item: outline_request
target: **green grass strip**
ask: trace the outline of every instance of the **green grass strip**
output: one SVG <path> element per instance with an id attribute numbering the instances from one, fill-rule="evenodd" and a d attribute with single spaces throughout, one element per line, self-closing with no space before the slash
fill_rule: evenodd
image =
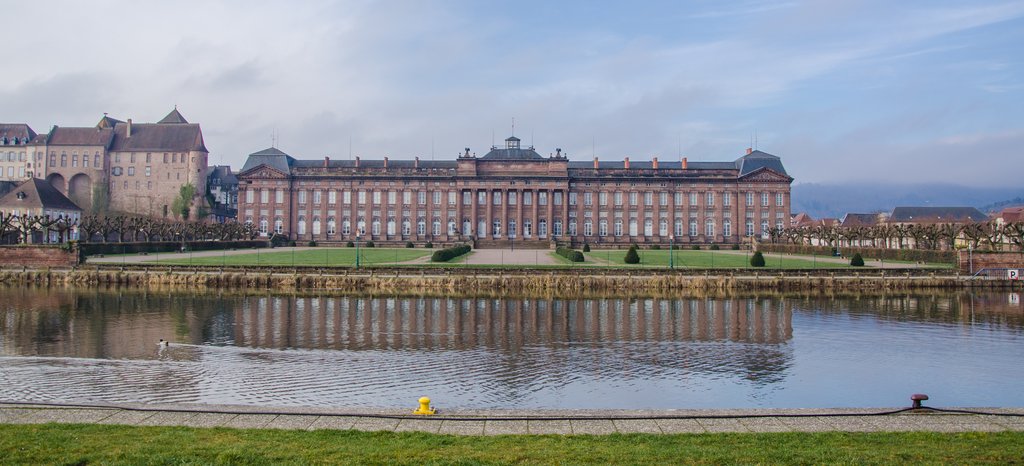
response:
<path id="1" fill-rule="evenodd" d="M 227 255 L 221 255 L 189 258 L 186 254 L 168 254 L 163 256 L 175 257 L 172 259 L 159 259 L 154 257 L 153 263 L 178 265 L 237 266 L 345 266 L 350 267 L 355 265 L 356 252 L 355 248 L 328 248 L 324 247 L 293 251 L 267 252 Z M 382 248 L 359 248 L 360 265 L 364 266 L 400 263 L 428 256 L 434 252 L 430 249 Z"/>
<path id="2" fill-rule="evenodd" d="M 580 464 L 584 463 L 629 464 L 999 464 L 1019 463 L 1024 456 L 1024 432 L 964 433 L 899 432 L 889 433 L 747 433 L 659 435 L 637 434 L 597 436 L 455 436 L 415 433 L 332 431 L 243 430 L 222 428 L 144 427 L 60 424 L 0 425 L 0 464 L 247 464 Z"/>

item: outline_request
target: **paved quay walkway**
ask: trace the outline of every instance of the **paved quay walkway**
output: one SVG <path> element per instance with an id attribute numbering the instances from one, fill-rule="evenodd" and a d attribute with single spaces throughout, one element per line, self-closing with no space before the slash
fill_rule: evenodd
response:
<path id="1" fill-rule="evenodd" d="M 564 435 L 630 433 L 674 434 L 679 433 L 758 432 L 876 432 L 899 431 L 963 432 L 1024 431 L 1024 408 L 985 408 L 976 410 L 1000 415 L 952 414 L 929 412 L 911 412 L 881 416 L 869 415 L 893 409 L 769 409 L 735 410 L 535 410 L 528 411 L 498 410 L 463 410 L 441 413 L 435 416 L 392 418 L 379 416 L 406 416 L 412 411 L 389 410 L 356 412 L 313 408 L 275 408 L 273 414 L 260 407 L 193 405 L 152 405 L 128 404 L 99 407 L 65 407 L 0 404 L 0 423 L 13 424 L 72 423 L 154 426 L 218 427 L 305 430 L 414 431 L 456 435 L 553 434 Z M 550 419 L 492 420 L 487 417 L 545 417 Z M 612 417 L 616 419 L 593 419 L 597 417 Z M 677 419 L 653 419 L 672 416 Z"/>

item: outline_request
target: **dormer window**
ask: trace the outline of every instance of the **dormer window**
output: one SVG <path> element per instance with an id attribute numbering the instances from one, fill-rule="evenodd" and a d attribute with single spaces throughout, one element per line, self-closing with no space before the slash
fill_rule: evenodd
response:
<path id="1" fill-rule="evenodd" d="M 513 136 L 506 139 L 506 148 L 509 149 L 520 149 L 520 139 Z"/>
<path id="2" fill-rule="evenodd" d="M 27 196 L 25 192 L 18 192 L 16 196 L 18 200 L 24 200 Z"/>

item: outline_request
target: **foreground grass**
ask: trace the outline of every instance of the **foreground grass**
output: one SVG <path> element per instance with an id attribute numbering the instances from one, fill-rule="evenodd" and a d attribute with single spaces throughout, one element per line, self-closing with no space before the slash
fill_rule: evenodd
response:
<path id="1" fill-rule="evenodd" d="M 190 257 L 180 254 L 173 254 L 174 259 L 160 260 L 153 259 L 152 263 L 182 265 L 274 266 L 354 266 L 356 254 L 355 248 L 328 248 L 324 247 L 291 251 L 281 251 L 199 257 Z M 427 256 L 434 252 L 430 249 L 394 248 L 359 248 L 360 265 L 368 265 L 391 264 L 404 262 Z"/>
<path id="2" fill-rule="evenodd" d="M 784 464 L 799 463 L 900 464 L 905 463 L 1002 464 L 1020 462 L 1024 456 L 1024 432 L 974 433 L 947 434 L 918 432 L 884 433 L 805 433 L 654 435 L 640 434 L 597 436 L 451 436 L 417 433 L 342 431 L 295 431 L 45 424 L 41 425 L 0 425 L 0 464 L 346 464 L 359 463 L 388 464 L 561 464 L 570 463 L 657 464 L 701 463 Z"/>

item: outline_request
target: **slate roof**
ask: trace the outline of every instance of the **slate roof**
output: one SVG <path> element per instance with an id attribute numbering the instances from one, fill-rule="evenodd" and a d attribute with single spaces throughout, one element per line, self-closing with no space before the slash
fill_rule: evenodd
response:
<path id="1" fill-rule="evenodd" d="M 11 124 L 7 123 L 0 123 L 0 144 L 3 144 L 6 138 L 6 144 L 14 144 L 14 139 L 16 138 L 19 144 L 24 144 L 35 139 L 37 135 L 27 124 L 19 123 L 15 123 Z"/>
<path id="2" fill-rule="evenodd" d="M 458 164 L 457 161 L 430 161 L 421 159 L 419 162 L 419 168 L 423 169 L 438 168 L 457 168 Z M 415 160 L 402 159 L 400 160 L 389 159 L 388 164 L 388 168 L 394 168 L 411 169 L 417 166 Z M 356 164 L 355 160 L 328 160 L 328 168 L 355 168 Z M 292 166 L 306 168 L 323 167 L 323 160 L 295 160 Z M 383 159 L 369 160 L 361 159 L 359 163 L 359 168 L 384 168 L 384 163 Z"/>
<path id="3" fill-rule="evenodd" d="M 756 150 L 739 158 L 736 162 L 736 167 L 739 171 L 739 176 L 744 176 L 762 168 L 767 168 L 784 175 L 789 176 L 785 170 L 779 157 L 757 150 Z"/>
<path id="4" fill-rule="evenodd" d="M 274 147 L 272 147 L 250 154 L 239 173 L 243 173 L 248 171 L 261 165 L 267 165 L 286 174 L 291 174 L 291 167 L 296 163 L 296 159 Z"/>
<path id="5" fill-rule="evenodd" d="M 238 185 L 238 180 L 235 174 L 231 171 L 230 166 L 213 166 L 208 168 L 208 177 L 210 180 L 210 184 L 231 185 Z"/>
<path id="6" fill-rule="evenodd" d="M 793 214 L 791 220 L 791 224 L 795 226 L 803 226 L 811 224 L 815 221 L 809 214 L 802 212 L 797 214 Z"/>
<path id="7" fill-rule="evenodd" d="M 127 123 L 118 123 L 114 128 L 115 138 L 111 150 L 116 151 L 196 151 L 207 152 L 199 124 L 173 124 L 159 123 L 155 124 L 139 123 L 132 123 L 131 137 L 127 136 Z"/>
<path id="8" fill-rule="evenodd" d="M 2 197 L 0 197 L 0 208 L 6 209 L 21 208 L 19 209 L 37 208 L 76 211 L 82 212 L 82 209 L 49 183 L 42 179 L 32 178 L 19 185 Z M 18 197 L 19 193 L 24 193 L 24 197 L 20 199 Z"/>
<path id="9" fill-rule="evenodd" d="M 737 165 L 733 162 L 697 162 L 689 161 L 687 165 L 687 169 L 694 170 L 735 170 Z M 619 161 L 598 161 L 598 169 L 624 169 L 625 163 L 623 159 Z M 567 163 L 569 169 L 593 169 L 593 161 L 571 161 Z M 630 169 L 653 169 L 653 161 L 630 161 Z M 659 169 L 673 169 L 677 170 L 682 169 L 682 162 L 675 162 L 659 161 Z"/>
<path id="10" fill-rule="evenodd" d="M 177 109 L 176 105 L 175 107 L 171 112 L 158 122 L 158 124 L 188 124 L 188 122 L 181 114 Z"/>
<path id="11" fill-rule="evenodd" d="M 897 223 L 941 223 L 954 222 L 958 223 L 987 221 L 988 217 L 976 208 L 972 207 L 897 207 L 893 209 L 888 222 Z"/>
<path id="12" fill-rule="evenodd" d="M 499 148 L 495 146 L 485 155 L 480 160 L 545 160 L 546 158 L 537 153 L 532 147 L 526 148 Z"/>
<path id="13" fill-rule="evenodd" d="M 114 138 L 114 131 L 110 128 L 82 127 L 62 127 L 54 126 L 50 132 L 45 144 L 52 145 L 103 146 L 109 148 Z"/>
<path id="14" fill-rule="evenodd" d="M 113 128 L 116 124 L 120 123 L 124 123 L 123 121 L 110 117 L 105 114 L 96 125 L 97 128 Z"/>

